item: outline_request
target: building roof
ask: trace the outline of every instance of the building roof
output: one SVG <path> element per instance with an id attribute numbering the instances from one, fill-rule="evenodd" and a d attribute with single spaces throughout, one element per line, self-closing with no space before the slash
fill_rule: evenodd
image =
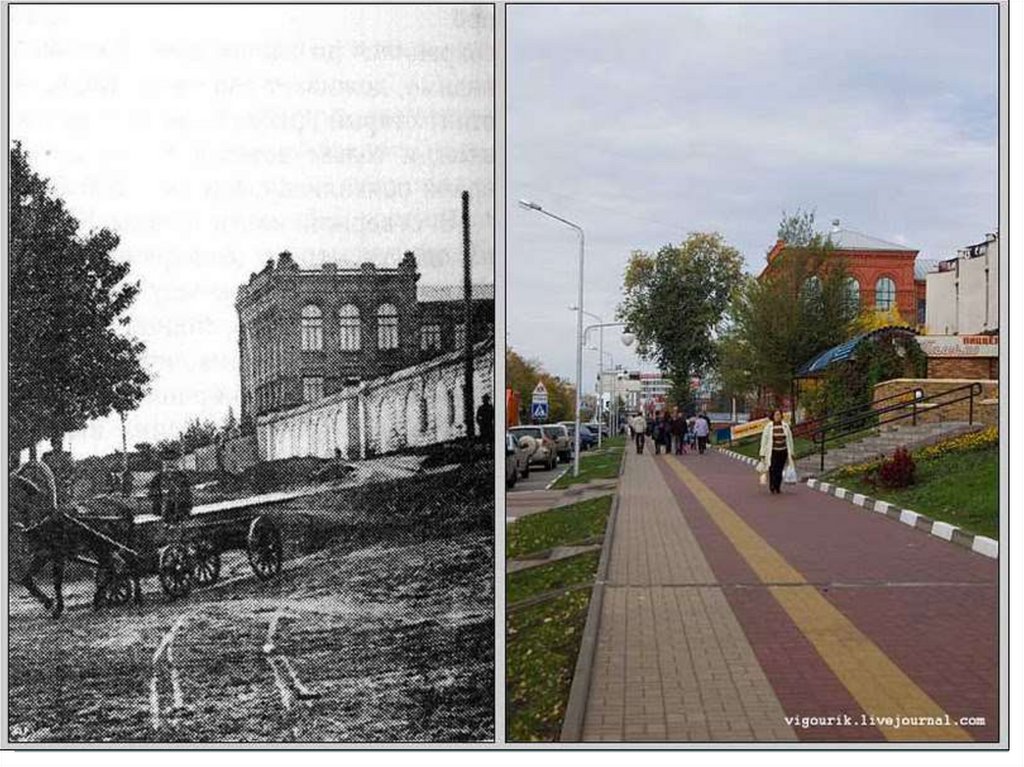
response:
<path id="1" fill-rule="evenodd" d="M 796 378 L 807 378 L 819 376 L 831 365 L 851 358 L 856 347 L 862 340 L 884 334 L 897 333 L 915 337 L 915 332 L 905 327 L 897 326 L 886 326 L 866 333 L 860 334 L 838 345 L 824 351 L 800 367 L 796 373 Z"/>
<path id="2" fill-rule="evenodd" d="M 828 237 L 837 249 L 848 250 L 858 250 L 903 251 L 914 252 L 915 249 L 849 229 L 837 229 L 829 233 Z"/>
<path id="3" fill-rule="evenodd" d="M 925 280 L 927 273 L 938 272 L 941 259 L 919 259 L 914 262 L 915 280 Z"/>
<path id="4" fill-rule="evenodd" d="M 443 302 L 460 300 L 464 297 L 462 284 L 449 284 L 445 285 L 417 285 L 417 301 L 422 302 Z M 471 300 L 494 300 L 494 284 L 473 284 L 471 288 Z"/>

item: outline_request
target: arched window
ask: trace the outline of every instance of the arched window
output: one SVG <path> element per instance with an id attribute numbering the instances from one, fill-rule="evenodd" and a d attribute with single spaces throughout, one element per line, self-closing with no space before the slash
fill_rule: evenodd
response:
<path id="1" fill-rule="evenodd" d="M 812 275 L 805 280 L 803 284 L 802 291 L 803 296 L 808 299 L 814 299 L 820 296 L 821 292 L 821 282 L 818 276 Z"/>
<path id="2" fill-rule="evenodd" d="M 378 349 L 394 349 L 398 347 L 398 313 L 396 307 L 391 304 L 384 304 L 379 307 L 377 312 L 378 318 Z"/>
<path id="3" fill-rule="evenodd" d="M 322 349 L 323 336 L 322 319 L 322 313 L 320 307 L 313 305 L 306 305 L 301 311 L 301 329 L 302 333 L 301 344 L 302 351 L 318 351 Z"/>
<path id="4" fill-rule="evenodd" d="M 353 305 L 349 304 L 344 306 L 339 310 L 340 328 L 340 349 L 344 351 L 357 351 L 361 349 L 360 315 L 358 308 Z"/>
<path id="5" fill-rule="evenodd" d="M 886 311 L 892 308 L 895 304 L 896 292 L 896 287 L 894 281 L 888 277 L 880 277 L 876 283 L 875 290 L 875 310 Z"/>
<path id="6" fill-rule="evenodd" d="M 845 287 L 848 303 L 855 311 L 859 309 L 860 303 L 860 285 L 857 279 L 853 277 L 847 277 L 845 283 Z"/>

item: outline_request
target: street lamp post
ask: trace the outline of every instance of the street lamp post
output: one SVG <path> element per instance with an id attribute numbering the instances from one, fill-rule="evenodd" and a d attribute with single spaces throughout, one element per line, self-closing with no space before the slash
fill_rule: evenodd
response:
<path id="1" fill-rule="evenodd" d="M 584 331 L 584 340 L 592 329 L 600 329 L 601 333 L 601 350 L 602 358 L 599 366 L 603 366 L 603 329 L 606 327 L 622 327 L 624 330 L 620 338 L 624 346 L 630 347 L 635 339 L 634 334 L 630 332 L 626 324 L 621 322 L 614 323 L 601 323 L 587 326 Z M 612 394 L 613 398 L 617 396 L 617 382 L 615 388 Z M 599 437 L 599 447 L 600 445 L 601 433 L 600 422 L 598 427 Z M 604 377 L 602 371 L 601 376 L 603 394 Z M 609 424 L 609 431 L 611 437 L 611 424 Z"/>
<path id="2" fill-rule="evenodd" d="M 599 338 L 599 352 L 601 356 L 599 363 L 599 377 L 600 381 L 599 400 L 602 404 L 601 411 L 601 417 L 598 421 L 598 450 L 602 445 L 602 430 L 599 426 L 603 420 L 603 404 L 604 382 L 602 367 L 603 367 L 603 330 L 604 326 L 603 322 L 603 318 L 590 312 L 584 311 L 583 314 L 597 320 L 600 324 L 595 327 L 600 327 Z M 568 307 L 572 310 L 576 310 L 576 307 Z M 584 343 L 586 338 L 586 330 L 584 336 Z"/>
<path id="3" fill-rule="evenodd" d="M 521 207 L 541 213 L 574 229 L 579 237 L 578 297 L 577 308 L 576 369 L 575 433 L 574 440 L 574 453 L 573 474 L 574 478 L 579 475 L 581 398 L 582 376 L 583 318 L 584 292 L 584 265 L 585 237 L 584 230 L 579 225 L 545 210 L 537 203 L 522 200 L 518 201 Z"/>

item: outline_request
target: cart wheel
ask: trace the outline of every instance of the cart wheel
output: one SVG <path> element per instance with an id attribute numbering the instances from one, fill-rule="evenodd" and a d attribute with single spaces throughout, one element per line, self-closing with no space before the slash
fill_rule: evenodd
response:
<path id="1" fill-rule="evenodd" d="M 218 580 L 220 571 L 220 554 L 211 540 L 203 539 L 197 543 L 194 550 L 195 564 L 193 575 L 196 586 L 205 586 L 213 584 Z"/>
<path id="2" fill-rule="evenodd" d="M 195 566 L 194 559 L 186 546 L 179 544 L 171 544 L 161 549 L 159 564 L 159 578 L 164 592 L 173 599 L 187 596 L 191 590 L 193 585 Z"/>
<path id="3" fill-rule="evenodd" d="M 270 519 L 261 516 L 255 518 L 250 526 L 247 538 L 247 550 L 250 563 L 253 570 L 257 577 L 263 580 L 267 580 L 277 576 L 281 571 L 283 556 L 283 549 L 280 531 Z"/>
<path id="4" fill-rule="evenodd" d="M 110 577 L 109 582 L 103 592 L 102 599 L 109 605 L 123 605 L 129 603 L 134 595 L 134 585 L 127 566 L 122 557 L 115 552 L 112 556 L 112 572 L 109 573 L 105 570 L 98 569 L 96 573 L 97 587 L 105 578 Z"/>

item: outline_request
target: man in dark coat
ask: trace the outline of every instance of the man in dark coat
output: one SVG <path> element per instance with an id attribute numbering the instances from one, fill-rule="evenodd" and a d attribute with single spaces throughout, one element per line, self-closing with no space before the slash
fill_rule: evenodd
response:
<path id="1" fill-rule="evenodd" d="M 485 442 L 493 442 L 494 436 L 494 408 L 489 394 L 484 394 L 482 398 L 482 403 L 478 408 L 476 414 L 476 421 L 481 439 Z"/>

